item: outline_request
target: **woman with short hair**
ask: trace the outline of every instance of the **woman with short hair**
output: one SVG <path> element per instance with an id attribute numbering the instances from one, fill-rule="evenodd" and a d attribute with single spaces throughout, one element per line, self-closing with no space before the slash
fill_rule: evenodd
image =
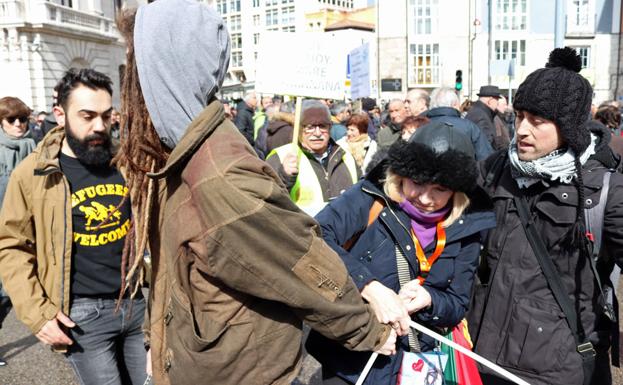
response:
<path id="1" fill-rule="evenodd" d="M 377 143 L 369 137 L 368 132 L 369 119 L 368 115 L 364 113 L 352 115 L 347 122 L 347 134 L 336 142 L 336 143 L 353 156 L 362 173 L 364 173 L 373 156 L 377 151 Z"/>

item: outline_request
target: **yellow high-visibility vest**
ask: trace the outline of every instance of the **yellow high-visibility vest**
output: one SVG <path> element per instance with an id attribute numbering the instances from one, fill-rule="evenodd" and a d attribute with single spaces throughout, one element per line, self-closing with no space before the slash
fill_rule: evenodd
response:
<path id="1" fill-rule="evenodd" d="M 290 192 L 291 200 L 296 203 L 298 207 L 307 212 L 312 211 L 312 212 L 326 204 L 320 184 L 309 159 L 305 156 L 300 147 L 297 148 L 298 166 L 299 171 L 295 183 Z M 344 151 L 342 159 L 348 170 L 352 180 L 353 184 L 357 183 L 357 166 L 353 156 Z M 276 153 L 282 161 L 292 150 L 292 144 L 286 144 L 275 149 L 268 155 L 267 159 Z"/>

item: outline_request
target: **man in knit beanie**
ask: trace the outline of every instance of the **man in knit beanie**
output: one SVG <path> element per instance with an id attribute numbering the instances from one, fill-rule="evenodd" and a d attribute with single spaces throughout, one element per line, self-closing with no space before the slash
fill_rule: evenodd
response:
<path id="1" fill-rule="evenodd" d="M 623 176 L 609 171 L 618 167 L 620 159 L 609 149 L 610 134 L 604 130 L 589 128 L 592 87 L 579 73 L 582 64 L 574 49 L 564 48 L 552 51 L 546 66 L 531 73 L 518 88 L 514 105 L 516 112 L 516 133 L 508 148 L 491 156 L 482 166 L 484 184 L 493 198 L 498 224 L 488 235 L 479 273 L 479 280 L 468 318 L 475 351 L 518 375 L 531 384 L 611 384 L 609 349 L 613 340 L 613 351 L 617 351 L 618 331 L 606 299 L 611 286 L 609 275 L 615 263 L 623 264 L 623 233 L 619 230 L 623 224 Z M 483 366 L 482 373 L 483 384 L 508 384 Z M 603 224 L 587 227 L 586 217 L 598 211 L 603 212 Z M 596 239 L 601 239 L 601 253 L 596 263 L 591 263 Z"/>

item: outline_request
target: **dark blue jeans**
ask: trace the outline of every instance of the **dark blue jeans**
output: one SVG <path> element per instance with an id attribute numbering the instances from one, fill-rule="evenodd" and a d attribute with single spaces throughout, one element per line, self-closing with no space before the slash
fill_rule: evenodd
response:
<path id="1" fill-rule="evenodd" d="M 115 314 L 115 300 L 111 299 L 78 298 L 73 300 L 69 316 L 77 325 L 68 332 L 75 343 L 70 346 L 66 355 L 82 385 L 143 385 L 146 379 L 146 352 L 144 346 L 142 327 L 145 313 L 145 302 L 143 298 L 131 300 L 123 299 L 119 311 Z"/>

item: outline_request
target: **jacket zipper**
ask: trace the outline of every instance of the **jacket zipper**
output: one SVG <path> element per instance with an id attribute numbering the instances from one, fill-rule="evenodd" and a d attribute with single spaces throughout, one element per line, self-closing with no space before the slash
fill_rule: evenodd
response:
<path id="1" fill-rule="evenodd" d="M 61 173 L 63 181 L 64 189 L 63 225 L 64 230 L 63 235 L 63 243 L 61 261 L 61 297 L 61 301 L 60 306 L 62 312 L 64 309 L 64 305 L 65 301 L 64 297 L 65 277 L 65 258 L 67 238 L 67 182 L 63 173 L 59 170 L 57 171 Z"/>
<path id="2" fill-rule="evenodd" d="M 65 279 L 65 260 L 67 237 L 67 199 L 68 185 L 65 176 L 62 172 L 59 167 L 52 167 L 52 168 L 45 170 L 38 169 L 34 170 L 35 175 L 44 176 L 48 176 L 58 172 L 61 176 L 63 181 L 64 194 L 63 217 L 63 242 L 61 260 L 60 269 L 61 267 L 60 294 L 60 310 L 64 312 L 65 297 L 64 299 Z"/>

